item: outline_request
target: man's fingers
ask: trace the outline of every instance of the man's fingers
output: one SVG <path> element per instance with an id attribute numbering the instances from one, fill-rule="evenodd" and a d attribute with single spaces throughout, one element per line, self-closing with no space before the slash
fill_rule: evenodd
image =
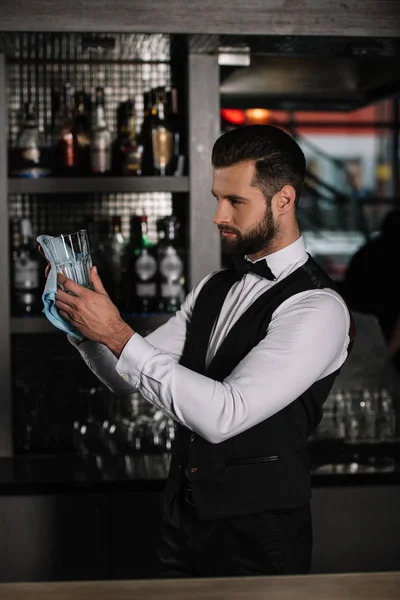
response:
<path id="1" fill-rule="evenodd" d="M 94 265 L 91 269 L 90 275 L 93 286 L 94 291 L 101 294 L 108 296 L 108 294 L 103 285 L 100 277 L 98 274 L 97 269 Z"/>
<path id="2" fill-rule="evenodd" d="M 77 297 L 70 294 L 60 289 L 58 289 L 56 295 L 56 303 L 57 301 L 61 302 L 70 308 L 76 308 L 77 306 Z"/>
<path id="3" fill-rule="evenodd" d="M 55 303 L 57 307 L 58 308 L 67 311 L 69 311 L 74 308 L 73 307 L 72 305 L 65 302 L 57 297 Z"/>
<path id="4" fill-rule="evenodd" d="M 73 294 L 78 297 L 83 295 L 87 290 L 82 286 L 81 286 L 72 280 L 66 277 L 61 273 L 57 273 L 57 282 L 62 285 L 63 289 Z"/>
<path id="5" fill-rule="evenodd" d="M 61 316 L 65 319 L 69 321 L 71 320 L 71 318 L 69 314 L 68 312 L 67 314 L 67 312 L 60 309 L 58 310 L 60 311 L 58 311 Z"/>

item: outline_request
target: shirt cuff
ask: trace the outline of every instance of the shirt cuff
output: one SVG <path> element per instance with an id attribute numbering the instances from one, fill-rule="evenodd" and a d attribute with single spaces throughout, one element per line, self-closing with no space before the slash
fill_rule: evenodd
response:
<path id="1" fill-rule="evenodd" d="M 73 336 L 67 334 L 67 338 L 70 343 L 75 347 L 83 351 L 87 356 L 93 356 L 102 353 L 106 348 L 104 345 L 89 339 L 85 337 L 83 340 L 79 340 Z"/>
<path id="2" fill-rule="evenodd" d="M 125 346 L 116 365 L 115 369 L 124 380 L 130 383 L 133 387 L 138 388 L 140 383 L 140 377 L 145 364 L 151 356 L 157 355 L 157 349 L 148 342 L 139 334 L 135 332 Z"/>

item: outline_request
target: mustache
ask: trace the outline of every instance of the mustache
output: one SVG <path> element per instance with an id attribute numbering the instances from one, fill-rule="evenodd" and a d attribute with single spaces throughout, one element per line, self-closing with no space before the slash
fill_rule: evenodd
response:
<path id="1" fill-rule="evenodd" d="M 224 226 L 218 226 L 218 228 L 220 232 L 233 233 L 239 236 L 240 236 L 240 232 L 234 229 L 231 229 Z"/>

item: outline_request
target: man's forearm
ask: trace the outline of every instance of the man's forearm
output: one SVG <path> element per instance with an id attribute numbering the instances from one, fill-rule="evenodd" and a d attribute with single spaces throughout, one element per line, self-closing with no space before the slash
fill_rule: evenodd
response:
<path id="1" fill-rule="evenodd" d="M 135 332 L 128 324 L 123 321 L 122 320 L 120 325 L 106 343 L 106 347 L 112 352 L 118 360 L 125 346 Z"/>

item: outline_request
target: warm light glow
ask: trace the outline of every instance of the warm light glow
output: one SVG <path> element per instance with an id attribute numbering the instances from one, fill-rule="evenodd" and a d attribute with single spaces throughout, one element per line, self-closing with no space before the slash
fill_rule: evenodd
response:
<path id="1" fill-rule="evenodd" d="M 258 108 L 254 108 L 250 109 L 246 109 L 245 112 L 246 124 L 264 124 L 268 123 L 270 115 L 270 111 L 266 109 Z"/>
<path id="2" fill-rule="evenodd" d="M 232 124 L 237 125 L 241 125 L 245 123 L 245 115 L 243 110 L 235 109 L 222 109 L 221 111 L 221 115 L 224 120 Z"/>

